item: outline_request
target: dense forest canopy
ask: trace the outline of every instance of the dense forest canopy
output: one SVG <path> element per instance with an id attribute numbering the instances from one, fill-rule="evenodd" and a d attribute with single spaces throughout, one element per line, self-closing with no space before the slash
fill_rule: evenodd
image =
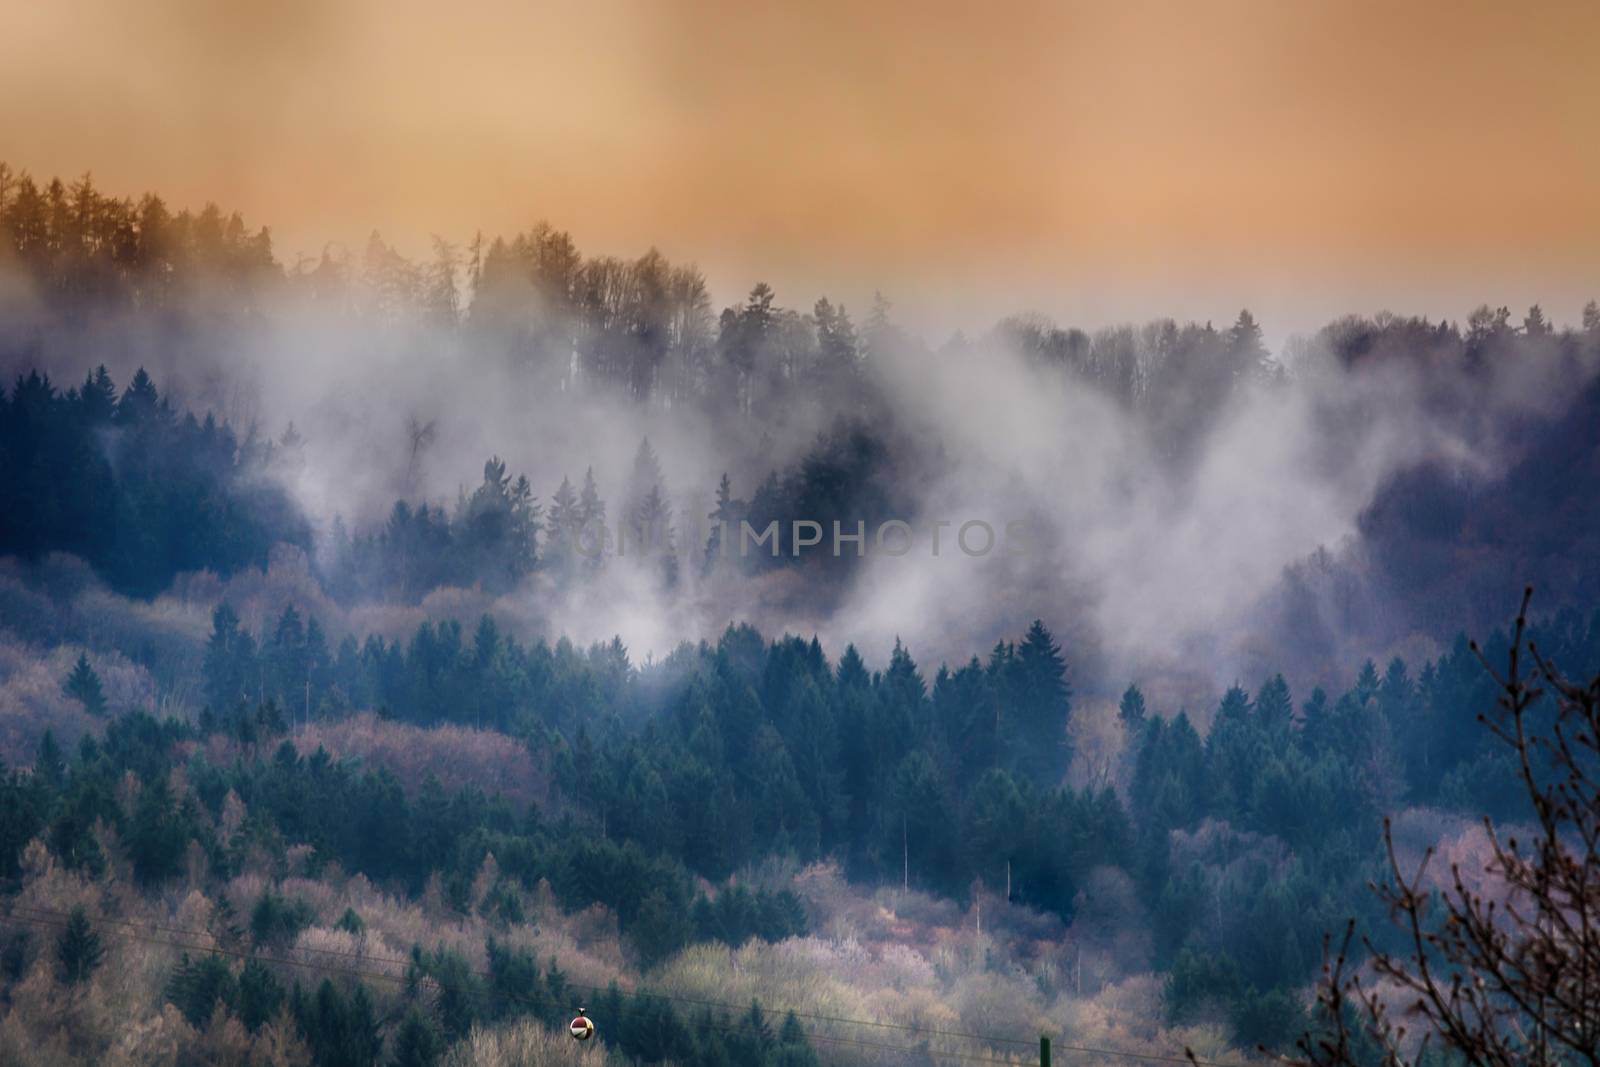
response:
<path id="1" fill-rule="evenodd" d="M 950 658 L 1069 602 L 1063 635 L 1103 650 L 1118 667 L 1093 683 L 1110 693 L 1122 674 L 1184 676 L 1197 656 L 1216 663 L 1173 698 L 1278 668 L 1315 681 L 1419 633 L 1436 640 L 1497 623 L 1525 579 L 1552 587 L 1583 609 L 1595 593 L 1592 572 L 1568 566 L 1593 539 L 1592 500 L 1570 488 L 1593 467 L 1600 310 L 1592 303 L 1575 329 L 1485 306 L 1458 323 L 1383 314 L 1339 320 L 1272 353 L 1248 310 L 1225 326 L 1164 320 L 1085 332 L 1027 314 L 929 349 L 881 301 L 863 314 L 820 299 L 809 313 L 784 307 L 766 284 L 717 314 L 702 278 L 652 251 L 634 260 L 583 256 L 568 235 L 544 223 L 511 237 L 438 244 L 430 262 L 412 263 L 379 240 L 285 265 L 274 257 L 270 234 L 211 206 L 197 213 L 102 194 L 90 179 L 43 182 L 0 168 L 1 368 L 9 369 L 6 420 L 47 420 L 65 440 L 42 469 L 15 435 L 3 460 L 9 496 L 39 510 L 6 526 L 3 549 L 33 559 L 45 545 L 37 529 L 84 513 L 86 496 L 102 514 L 58 546 L 85 556 L 116 589 L 148 596 L 186 570 L 230 572 L 277 540 L 304 546 L 339 600 L 421 601 L 435 588 L 538 589 L 522 602 L 544 628 L 598 641 L 621 631 L 633 647 L 663 654 L 686 634 L 712 638 L 730 618 L 820 628 L 884 654 L 895 631 Z M 139 529 L 140 472 L 118 468 L 126 394 L 137 372 L 176 428 L 156 434 L 192 468 L 162 530 Z M 793 551 L 793 523 L 909 523 L 919 539 L 911 559 Z M 924 565 L 935 523 L 1028 526 L 1030 557 L 939 569 Z M 591 567 L 582 531 L 597 523 L 609 529 L 600 554 L 617 551 L 619 532 L 652 528 L 673 551 L 642 584 L 628 567 Z M 732 560 L 735 583 L 717 579 L 721 522 L 776 523 L 776 554 Z M 893 619 L 896 599 L 968 606 L 961 625 Z M 1537 494 L 1545 518 L 1534 538 L 1495 517 L 1514 512 L 1518 493 Z M 120 389 L 113 433 L 92 428 L 108 398 Z M 108 509 L 137 545 L 106 545 Z M 221 435 L 191 447 L 188 419 Z M 118 491 L 100 493 L 109 465 Z"/>
<path id="2" fill-rule="evenodd" d="M 824 298 L 800 312 L 763 284 L 720 313 L 696 270 L 660 256 L 588 257 L 553 226 L 452 246 L 414 264 L 381 241 L 287 265 L 238 216 L 103 195 L 89 179 L 43 182 L 0 168 L 0 768 L 0 1053 L 74 1058 L 318 1064 L 492 1062 L 476 1041 L 538 1046 L 583 997 L 619 1063 L 812 1065 L 830 1037 L 804 1020 L 863 992 L 814 959 L 851 952 L 874 1011 L 918 1034 L 917 1063 L 961 1050 L 949 1031 L 1079 1024 L 1125 1051 L 1170 1052 L 1176 1034 L 1212 1033 L 1218 1049 L 1285 1048 L 1305 1027 L 1324 934 L 1352 915 L 1383 928 L 1365 882 L 1383 868 L 1385 815 L 1418 847 L 1475 848 L 1474 818 L 1526 819 L 1514 761 L 1476 722 L 1496 698 L 1463 629 L 1501 656 L 1509 639 L 1494 629 L 1524 581 L 1548 587 L 1532 637 L 1574 677 L 1599 673 L 1600 308 L 1574 328 L 1484 307 L 1459 324 L 1390 315 L 1343 318 L 1273 354 L 1250 310 L 1223 326 L 1165 320 L 1084 332 L 1026 314 L 930 348 L 880 302 L 859 316 Z M 973 521 L 1031 532 L 1027 551 L 934 555 L 929 533 Z M 799 525 L 872 529 L 900 521 L 917 550 L 811 551 Z M 114 935 L 165 930 L 182 954 L 153 961 Z M 1138 1026 L 1104 1021 L 1123 1000 L 1150 1008 Z M 108 1017 L 151 1021 L 137 1049 Z M 743 529 L 777 531 L 755 554 L 742 551 Z M 113 986 L 108 959 L 138 978 Z"/>

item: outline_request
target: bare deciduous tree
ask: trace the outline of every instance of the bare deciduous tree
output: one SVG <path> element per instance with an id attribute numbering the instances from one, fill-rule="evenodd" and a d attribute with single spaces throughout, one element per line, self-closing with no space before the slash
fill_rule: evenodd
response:
<path id="1" fill-rule="evenodd" d="M 1498 715 L 1478 717 L 1512 752 L 1531 806 L 1532 830 L 1528 841 L 1509 836 L 1485 818 L 1492 853 L 1479 881 L 1453 864 L 1446 888 L 1433 892 L 1424 882 L 1431 849 L 1411 876 L 1402 870 L 1387 823 L 1385 829 L 1392 878 L 1375 888 L 1404 932 L 1407 948 L 1398 956 L 1363 939 L 1369 962 L 1361 968 L 1351 956 L 1354 923 L 1329 955 L 1317 996 L 1326 1029 L 1302 1038 L 1292 1062 L 1311 1067 L 1382 1064 L 1386 1067 L 1409 1067 L 1440 1051 L 1444 1061 L 1495 1066 L 1600 1063 L 1600 676 L 1580 685 L 1565 678 L 1525 635 L 1530 588 L 1524 595 L 1503 674 L 1472 646 L 1500 688 Z"/>

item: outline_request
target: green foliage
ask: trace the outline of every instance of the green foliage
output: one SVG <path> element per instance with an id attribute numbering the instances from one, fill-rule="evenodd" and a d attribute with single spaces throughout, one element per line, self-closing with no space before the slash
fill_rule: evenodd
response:
<path id="1" fill-rule="evenodd" d="M 1307 1031 L 1307 1014 L 1297 994 L 1292 989 L 1277 988 L 1259 993 L 1251 991 L 1240 996 L 1227 1014 L 1236 1041 L 1249 1047 L 1259 1046 L 1282 1053 L 1292 1052 L 1296 1041 Z"/>
<path id="2" fill-rule="evenodd" d="M 642 965 L 648 968 L 677 952 L 688 940 L 693 929 L 681 900 L 672 900 L 661 888 L 655 888 L 646 896 L 630 931 L 630 938 Z"/>
<path id="3" fill-rule="evenodd" d="M 84 909 L 80 905 L 72 910 L 56 945 L 56 956 L 61 969 L 62 981 L 71 987 L 87 982 L 103 960 L 103 948 L 98 934 L 93 928 Z"/>
<path id="4" fill-rule="evenodd" d="M 258 899 L 252 910 L 249 927 L 253 941 L 258 946 L 271 949 L 290 946 L 300 932 L 315 922 L 316 914 L 310 904 L 301 897 L 287 898 L 269 888 Z"/>
<path id="5" fill-rule="evenodd" d="M 473 969 L 465 957 L 458 952 L 441 945 L 431 952 L 414 945 L 408 974 L 411 978 L 428 978 L 435 987 L 434 1006 L 440 1018 L 443 1034 L 448 1041 L 455 1041 L 468 1033 L 485 1008 L 482 979 Z"/>
<path id="6" fill-rule="evenodd" d="M 80 653 L 73 670 L 64 683 L 64 689 L 67 694 L 80 702 L 89 713 L 96 716 L 103 716 L 108 710 L 100 678 L 89 662 L 86 654 Z"/>
<path id="7" fill-rule="evenodd" d="M 60 393 L 48 377 L 34 371 L 18 379 L 8 398 L 0 395 L 0 498 L 8 502 L 8 519 L 0 528 L 0 552 L 33 559 L 52 551 L 70 552 L 88 561 L 117 591 L 147 597 L 166 587 L 179 571 L 209 570 L 226 575 L 249 566 L 265 567 L 270 546 L 282 541 L 309 547 L 310 533 L 306 520 L 273 480 L 260 476 L 272 457 L 273 445 L 253 439 L 241 443 L 227 426 L 175 411 L 141 368 L 119 399 L 103 366 L 76 387 Z M 73 693 L 93 710 L 85 694 Z"/>
<path id="8" fill-rule="evenodd" d="M 238 1002 L 240 989 L 227 960 L 222 956 L 211 954 L 202 955 L 198 960 L 191 960 L 188 954 L 184 953 L 166 988 L 165 997 L 181 1010 L 191 1024 L 201 1028 L 207 1025 L 218 1003 L 230 1009 Z"/>
<path id="9" fill-rule="evenodd" d="M 297 982 L 291 997 L 291 1009 L 317 1067 L 376 1067 L 382 1050 L 382 1042 L 370 995 L 363 984 L 354 981 L 352 991 L 347 994 L 330 979 L 324 979 L 310 995 Z"/>
<path id="10" fill-rule="evenodd" d="M 394 1036 L 392 1056 L 390 1062 L 394 1067 L 434 1067 L 444 1052 L 445 1042 L 429 1015 L 413 1007 L 406 1014 Z"/>
<path id="11" fill-rule="evenodd" d="M 236 1007 L 240 1020 L 252 1033 L 276 1017 L 286 997 L 284 988 L 272 971 L 257 959 L 253 958 L 246 961 L 238 977 Z"/>
<path id="12" fill-rule="evenodd" d="M 525 950 L 505 946 L 490 935 L 485 945 L 489 968 L 487 1009 L 496 1018 L 511 1016 L 530 1015 L 542 1019 L 553 1019 L 552 1011 L 559 1009 L 546 998 L 546 987 L 537 961 Z"/>
<path id="13" fill-rule="evenodd" d="M 60 789 L 64 784 L 66 773 L 66 767 L 60 747 L 50 729 L 46 729 L 41 736 L 37 749 L 33 769 L 34 774 L 41 784 L 51 789 Z"/>
<path id="14" fill-rule="evenodd" d="M 26 972 L 33 955 L 34 941 L 33 932 L 25 927 L 11 932 L 0 947 L 0 974 L 7 983 L 19 981 Z"/>
<path id="15" fill-rule="evenodd" d="M 638 668 L 621 645 L 520 644 L 483 619 L 469 633 L 451 621 L 423 624 L 408 641 L 350 640 L 324 656 L 315 619 L 285 610 L 257 641 L 224 604 L 216 610 L 204 668 L 216 698 L 298 682 L 318 707 L 330 691 L 358 693 L 421 725 L 483 715 L 487 725 L 517 730 L 550 761 L 559 820 L 429 778 L 410 794 L 392 774 L 288 745 L 274 692 L 224 704 L 197 729 L 135 712 L 107 721 L 104 741 L 84 744 L 71 764 L 48 737 L 32 774 L 0 773 L 0 861 L 13 876 L 24 844 L 41 835 L 64 864 L 92 874 L 105 865 L 91 828 L 102 821 L 125 843 L 137 880 L 150 887 L 177 873 L 194 841 L 222 875 L 257 849 L 281 862 L 290 844 L 313 844 L 315 860 L 416 892 L 437 872 L 454 907 L 470 908 L 474 880 L 491 852 L 501 873 L 477 907 L 498 925 L 526 921 L 525 894 L 546 880 L 564 908 L 609 907 L 641 965 L 652 967 L 692 941 L 774 941 L 806 932 L 805 908 L 793 893 L 729 881 L 766 858 L 838 857 L 851 877 L 964 897 L 975 880 L 1068 921 L 1097 866 L 1125 869 L 1150 920 L 1156 965 L 1169 969 L 1168 1008 L 1175 1018 L 1227 1018 L 1238 1033 L 1276 1041 L 1271 1019 L 1317 971 L 1319 937 L 1365 899 L 1362 886 L 1380 858 L 1376 817 L 1406 795 L 1465 806 L 1494 800 L 1482 784 L 1505 772 L 1465 730 L 1422 732 L 1407 717 L 1443 723 L 1477 694 L 1464 644 L 1414 674 L 1400 661 L 1361 669 L 1345 693 L 1315 692 L 1299 709 L 1281 676 L 1225 693 L 1203 738 L 1186 714 L 1153 709 L 1133 686 L 1123 696 L 1126 788 L 1077 791 L 1056 785 L 1071 704 L 1061 654 L 1043 625 L 927 682 L 903 644 L 877 674 L 849 647 L 833 665 L 815 640 L 766 641 L 747 625 Z M 526 1012 L 554 1025 L 572 1001 L 558 968 L 492 944 L 487 978 L 473 974 L 458 953 L 417 950 L 413 974 L 438 986 L 436 1027 L 449 1040 L 485 1019 Z M 172 986 L 195 1013 L 227 1002 L 258 1025 L 276 1003 L 273 976 L 258 965 L 229 982 L 202 960 Z M 710 1056 L 787 1057 L 780 1042 L 702 1047 L 690 1021 L 641 1007 L 630 1026 Z M 270 890 L 255 902 L 246 925 L 255 945 L 286 946 L 313 917 L 305 904 Z M 1600 623 L 1566 615 L 1534 631 L 1555 656 L 1593 657 Z M 201 745 L 182 770 L 192 790 L 178 801 L 167 785 L 185 741 L 224 733 L 243 755 L 229 766 L 211 766 Z M 245 801 L 245 821 L 225 848 L 210 836 L 230 792 Z M 114 799 L 129 772 L 141 784 L 131 817 Z M 352 1001 L 338 990 L 327 1010 L 339 1029 Z M 218 937 L 239 941 L 238 921 L 219 916 Z M 316 997 L 301 993 L 297 1011 L 317 1020 Z M 338 927 L 359 933 L 361 918 L 347 912 Z"/>
<path id="16" fill-rule="evenodd" d="M 178 873 L 186 845 L 194 834 L 192 821 L 173 799 L 164 776 L 144 783 L 127 840 L 136 878 L 144 885 L 152 885 Z"/>

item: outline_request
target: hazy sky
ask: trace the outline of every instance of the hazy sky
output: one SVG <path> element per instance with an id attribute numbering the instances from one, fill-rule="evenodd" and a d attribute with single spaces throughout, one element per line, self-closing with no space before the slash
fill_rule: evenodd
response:
<path id="1" fill-rule="evenodd" d="M 722 302 L 766 277 L 786 303 L 807 305 L 824 289 L 859 306 L 876 284 L 932 329 L 974 326 L 1022 305 L 1088 324 L 1167 311 L 1222 319 L 1249 302 L 1276 334 L 1342 309 L 1400 308 L 1459 316 L 1480 300 L 1524 304 L 1538 296 L 1564 322 L 1600 285 L 1600 4 L 1091 2 L 1030 5 L 842 2 L 560 3 L 271 0 L 55 0 L 47 5 L 0 0 L 0 157 L 37 175 L 92 173 L 118 194 L 156 189 L 181 206 L 215 200 L 273 228 L 285 260 L 335 239 L 357 246 L 373 228 L 417 253 L 432 232 L 464 241 L 550 218 L 590 252 L 638 253 L 650 245 L 702 266 Z"/>

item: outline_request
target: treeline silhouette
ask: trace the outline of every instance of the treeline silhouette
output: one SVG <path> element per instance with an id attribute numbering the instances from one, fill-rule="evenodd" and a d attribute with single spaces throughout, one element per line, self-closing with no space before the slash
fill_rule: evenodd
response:
<path id="1" fill-rule="evenodd" d="M 0 267 L 8 263 L 60 317 L 138 311 L 181 322 L 186 317 L 243 321 L 269 313 L 285 295 L 375 328 L 400 324 L 425 325 L 457 332 L 474 358 L 500 358 L 554 390 L 601 389 L 664 407 L 773 418 L 798 402 L 831 412 L 877 416 L 886 402 L 862 367 L 878 353 L 919 343 L 895 327 L 881 298 L 858 325 L 844 307 L 823 298 L 807 313 L 780 306 L 771 287 L 759 282 L 743 302 L 716 312 L 701 273 L 652 250 L 635 259 L 583 256 L 569 234 L 544 222 L 510 238 L 477 236 L 465 249 L 437 239 L 431 260 L 413 263 L 374 234 L 360 255 L 330 246 L 320 256 L 285 265 L 275 258 L 269 229 L 249 230 L 237 213 L 173 211 L 154 193 L 135 199 L 106 196 L 88 176 L 40 184 L 0 163 Z M 1164 451 L 1176 459 L 1240 386 L 1281 374 L 1252 315 L 1244 311 L 1229 329 L 1165 320 L 1096 332 L 1059 328 L 1037 316 L 1015 316 L 996 327 L 995 338 L 1093 386 L 1167 430 Z M 1452 326 L 1395 322 L 1373 327 L 1383 333 L 1426 334 L 1435 348 L 1478 344 L 1476 319 L 1465 338 Z M 1339 335 L 1352 356 L 1386 347 L 1346 324 Z M 957 337 L 947 346 L 958 356 L 973 349 Z"/>
<path id="2" fill-rule="evenodd" d="M 310 526 L 272 474 L 276 446 L 251 435 L 242 440 L 211 416 L 175 411 L 141 370 L 120 394 L 103 366 L 65 393 L 36 370 L 19 379 L 8 393 L 0 389 L 0 500 L 0 553 L 32 558 L 51 552 L 68 552 L 87 560 L 116 590 L 147 597 L 166 588 L 177 571 L 207 569 L 226 575 L 248 566 L 265 567 L 271 547 L 282 542 L 310 548 Z"/>
<path id="3" fill-rule="evenodd" d="M 465 250 L 440 243 L 429 263 L 412 263 L 375 237 L 359 256 L 335 248 L 288 266 L 275 259 L 270 234 L 214 207 L 173 213 L 155 194 L 133 200 L 104 195 L 89 179 L 41 184 L 0 164 L 0 274 L 21 281 L 54 316 L 48 326 L 0 336 L 6 362 L 42 371 L 50 347 L 104 343 L 72 332 L 77 320 L 133 315 L 141 325 L 180 340 L 188 322 L 223 323 L 197 343 L 213 345 L 265 317 L 304 305 L 368 331 L 380 345 L 388 330 L 438 329 L 458 342 L 463 374 L 487 359 L 556 390 L 618 394 L 686 418 L 740 419 L 761 426 L 809 409 L 824 431 L 809 454 L 746 486 L 722 481 L 708 515 L 674 513 L 673 489 L 659 477 L 659 462 L 643 447 L 629 485 L 611 489 L 609 524 L 653 525 L 678 554 L 659 563 L 663 582 L 726 560 L 729 545 L 685 543 L 704 521 L 780 522 L 779 555 L 736 560 L 741 570 L 790 565 L 789 520 L 865 522 L 914 514 L 916 481 L 938 471 L 940 440 L 908 429 L 895 397 L 883 395 L 873 361 L 922 346 L 894 325 L 881 301 L 859 325 L 842 307 L 823 299 L 807 314 L 780 306 L 769 286 L 715 315 L 700 275 L 653 252 L 633 260 L 582 256 L 570 236 L 544 223 L 508 239 L 476 240 Z M 225 574 L 263 558 L 273 539 L 307 544 L 304 521 L 259 473 L 294 468 L 297 434 L 277 442 L 164 405 L 145 376 L 130 400 L 99 373 L 62 394 L 41 373 L 16 380 L 4 404 L 0 472 L 11 508 L 0 522 L 0 551 L 31 557 L 58 549 L 87 557 L 117 590 L 148 596 L 181 571 L 208 568 Z M 1401 472 L 1361 522 L 1369 556 L 1329 575 L 1291 575 L 1287 625 L 1307 649 L 1324 639 L 1326 609 L 1297 606 L 1295 595 L 1309 585 L 1357 585 L 1374 603 L 1359 626 L 1420 627 L 1436 634 L 1494 617 L 1508 590 L 1527 580 L 1593 593 L 1592 567 L 1572 578 L 1563 545 L 1594 543 L 1594 500 L 1571 489 L 1594 462 L 1595 385 L 1586 384 L 1579 407 L 1559 425 L 1533 417 L 1510 421 L 1514 476 L 1487 482 L 1442 465 Z M 336 530 L 317 558 L 323 582 L 342 600 L 417 600 L 439 586 L 476 584 L 503 591 L 541 567 L 568 581 L 587 570 L 571 548 L 608 506 L 590 472 L 533 470 L 514 475 L 491 457 L 482 485 L 449 509 L 426 500 L 398 501 L 384 524 Z M 1248 310 L 1228 328 L 1164 320 L 1085 333 L 1032 315 L 1009 318 L 974 343 L 954 337 L 936 358 L 977 360 L 996 342 L 1115 401 L 1148 436 L 1154 453 L 1180 475 L 1244 390 L 1281 383 L 1291 359 L 1274 360 Z M 1466 435 L 1492 424 L 1496 371 L 1528 365 L 1570 365 L 1574 384 L 1600 352 L 1600 307 L 1590 302 L 1578 330 L 1557 330 L 1536 305 L 1518 322 L 1506 308 L 1478 308 L 1462 324 L 1390 315 L 1338 319 L 1305 346 L 1334 360 L 1307 373 L 1353 373 L 1398 364 L 1418 369 L 1424 412 L 1450 412 Z M 1317 409 L 1324 461 L 1333 465 L 1361 422 L 1359 410 Z M 1542 519 L 1529 525 L 1501 522 L 1526 487 L 1540 495 Z M 171 489 L 154 487 L 147 472 L 157 466 L 173 473 Z M 820 573 L 848 573 L 848 552 Z"/>
<path id="4" fill-rule="evenodd" d="M 147 598 L 165 589 L 179 572 L 209 570 L 225 577 L 246 566 L 265 567 L 275 543 L 312 548 L 311 521 L 281 486 L 303 461 L 304 442 L 292 427 L 276 441 L 248 433 L 242 439 L 225 422 L 175 410 L 142 369 L 121 392 L 103 366 L 62 392 L 37 369 L 0 392 L 0 493 L 10 504 L 0 516 L 0 554 L 35 559 L 50 552 L 69 552 L 86 560 L 117 591 Z M 657 569 L 669 586 L 685 565 L 702 573 L 716 566 L 747 572 L 796 563 L 790 540 L 791 522 L 802 517 L 830 530 L 835 520 L 850 530 L 912 511 L 909 495 L 891 476 L 891 458 L 880 434 L 859 423 L 847 423 L 822 436 L 800 462 L 767 478 L 747 500 L 734 496 L 725 475 L 707 515 L 676 517 L 655 449 L 642 440 L 618 508 L 611 518 L 590 468 L 577 491 L 565 477 L 543 505 L 526 475 L 512 476 L 498 456 L 485 463 L 482 482 L 452 508 L 397 500 L 384 524 L 353 534 L 337 519 L 316 565 L 327 591 L 344 602 L 416 602 L 438 587 L 474 587 L 504 593 L 539 568 L 563 583 L 582 579 L 602 566 L 629 563 Z M 737 539 L 745 521 L 759 534 L 776 521 L 778 533 L 753 550 L 721 544 L 722 523 Z M 835 559 L 825 547 L 806 557 L 847 572 L 854 558 L 849 552 Z"/>

